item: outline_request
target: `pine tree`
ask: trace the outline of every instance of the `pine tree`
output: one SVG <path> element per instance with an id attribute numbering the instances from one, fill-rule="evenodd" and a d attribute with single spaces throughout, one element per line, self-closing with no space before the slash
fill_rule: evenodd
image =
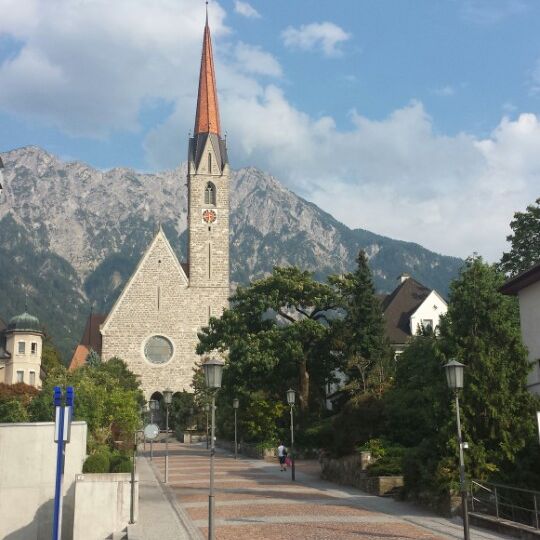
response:
<path id="1" fill-rule="evenodd" d="M 332 277 L 331 281 L 339 292 L 342 307 L 346 314 L 340 326 L 341 344 L 347 359 L 351 390 L 366 392 L 370 384 L 376 386 L 380 389 L 388 376 L 391 365 L 388 360 L 392 357 L 389 345 L 385 335 L 383 315 L 380 302 L 376 295 L 371 272 L 368 263 L 367 255 L 364 251 L 360 251 L 357 257 L 357 268 L 352 272 L 339 277 Z"/>
<path id="2" fill-rule="evenodd" d="M 507 236 L 507 241 L 511 243 L 511 248 L 510 252 L 504 253 L 500 263 L 500 268 L 508 274 L 515 275 L 528 269 L 532 266 L 540 261 L 540 197 L 534 203 L 528 206 L 525 212 L 516 212 L 513 219 L 510 224 L 513 231 L 512 235 Z"/>

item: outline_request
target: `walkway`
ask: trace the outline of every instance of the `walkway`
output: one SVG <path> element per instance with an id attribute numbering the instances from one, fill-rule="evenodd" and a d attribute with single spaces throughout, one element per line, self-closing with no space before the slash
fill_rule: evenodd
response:
<path id="1" fill-rule="evenodd" d="M 281 473 L 277 465 L 259 460 L 242 459 L 234 460 L 230 454 L 218 451 L 216 458 L 216 535 L 218 540 L 240 539 L 261 540 L 277 540 L 295 538 L 310 540 L 368 538 L 372 540 L 420 539 L 425 540 L 461 539 L 463 535 L 460 520 L 450 520 L 429 514 L 405 503 L 369 495 L 357 490 L 329 483 L 302 472 L 302 464 L 297 471 L 297 482 L 290 482 L 290 471 Z M 207 538 L 209 465 L 209 456 L 205 446 L 171 443 L 170 447 L 168 492 L 178 513 L 184 516 L 192 538 Z M 155 445 L 152 466 L 162 478 L 164 471 L 163 445 Z M 471 540 L 493 540 L 505 537 L 474 528 Z"/>

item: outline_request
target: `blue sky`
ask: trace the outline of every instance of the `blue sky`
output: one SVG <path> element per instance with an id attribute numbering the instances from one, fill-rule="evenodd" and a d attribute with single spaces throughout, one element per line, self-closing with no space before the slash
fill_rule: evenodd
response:
<path id="1" fill-rule="evenodd" d="M 223 127 L 227 130 L 233 168 L 254 165 L 272 173 L 284 184 L 349 225 L 416 242 L 443 253 L 466 256 L 476 250 L 492 261 L 500 257 L 512 214 L 540 195 L 540 2 L 533 0 L 271 0 L 209 2 Z M 0 152 L 28 144 L 39 145 L 63 158 L 83 160 L 99 168 L 123 166 L 149 171 L 176 167 L 185 157 L 187 136 L 193 122 L 205 2 L 194 0 L 90 0 L 82 4 L 73 0 L 0 0 Z"/>

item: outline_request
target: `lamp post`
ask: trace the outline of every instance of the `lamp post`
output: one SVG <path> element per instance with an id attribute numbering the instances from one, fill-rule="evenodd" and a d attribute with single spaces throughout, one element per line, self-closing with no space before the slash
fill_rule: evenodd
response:
<path id="1" fill-rule="evenodd" d="M 169 431 L 169 407 L 172 402 L 173 391 L 169 389 L 163 390 L 163 395 L 165 404 L 166 412 L 166 434 L 165 443 L 166 447 L 165 460 L 165 483 L 168 483 L 169 463 L 168 445 Z"/>
<path id="2" fill-rule="evenodd" d="M 214 358 L 209 358 L 203 365 L 205 376 L 206 386 L 212 390 L 211 415 L 210 472 L 209 508 L 208 540 L 215 540 L 214 513 L 215 504 L 214 497 L 214 466 L 215 444 L 215 396 L 217 391 L 221 386 L 222 373 L 224 361 Z"/>
<path id="3" fill-rule="evenodd" d="M 150 401 L 149 399 L 150 417 L 150 423 L 153 424 L 154 416 L 154 412 L 158 410 L 159 408 L 159 402 L 156 400 L 151 399 Z M 150 458 L 152 461 L 153 457 L 153 439 L 151 439 L 150 442 Z"/>
<path id="4" fill-rule="evenodd" d="M 291 442 L 291 446 L 290 450 L 291 458 L 291 480 L 295 482 L 295 467 L 294 444 L 294 418 L 293 411 L 295 403 L 295 392 L 292 388 L 287 391 L 287 401 L 290 406 L 290 420 Z"/>
<path id="5" fill-rule="evenodd" d="M 210 405 L 208 404 L 206 404 L 204 408 L 205 409 L 206 417 L 206 449 L 210 448 L 209 447 L 209 438 L 208 434 L 209 426 L 209 419 Z"/>
<path id="6" fill-rule="evenodd" d="M 239 407 L 239 401 L 237 398 L 233 399 L 234 419 L 234 446 L 235 444 L 234 452 L 234 456 L 236 460 L 237 458 L 238 445 L 237 442 L 237 411 Z"/>
<path id="7" fill-rule="evenodd" d="M 449 389 L 454 392 L 456 409 L 457 436 L 459 448 L 460 487 L 462 502 L 462 510 L 464 534 L 464 540 L 470 540 L 469 523 L 467 500 L 468 495 L 465 475 L 464 456 L 463 450 L 464 446 L 462 439 L 459 402 L 459 390 L 463 388 L 464 365 L 455 360 L 450 360 L 444 367 L 446 372 L 446 376 Z"/>

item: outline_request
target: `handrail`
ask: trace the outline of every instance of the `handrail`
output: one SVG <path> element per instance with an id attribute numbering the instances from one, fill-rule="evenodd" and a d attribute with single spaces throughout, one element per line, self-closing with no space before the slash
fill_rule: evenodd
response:
<path id="1" fill-rule="evenodd" d="M 538 491 L 521 488 L 490 482 L 480 482 L 475 480 L 471 480 L 470 485 L 470 493 L 473 512 L 489 515 L 495 515 L 497 519 L 506 519 L 533 527 L 539 530 L 540 526 L 539 507 L 538 501 L 540 497 L 540 492 Z"/>

